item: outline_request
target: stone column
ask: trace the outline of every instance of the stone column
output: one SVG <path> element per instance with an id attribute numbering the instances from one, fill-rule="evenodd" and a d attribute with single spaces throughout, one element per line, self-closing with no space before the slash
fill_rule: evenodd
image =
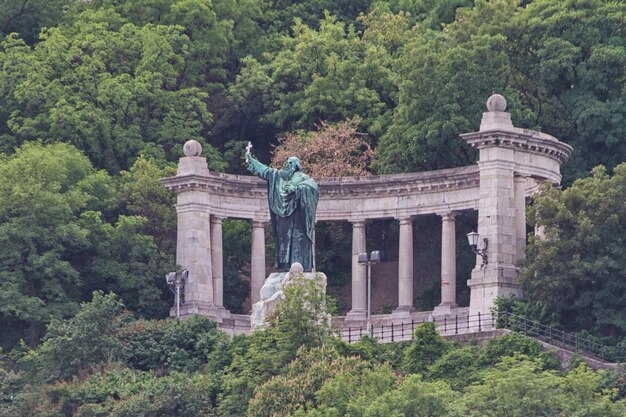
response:
<path id="1" fill-rule="evenodd" d="M 441 304 L 435 308 L 434 312 L 441 314 L 450 313 L 453 308 L 457 307 L 456 300 L 456 250 L 455 227 L 455 219 L 456 213 L 450 212 L 439 215 L 442 217 L 441 258 Z"/>
<path id="2" fill-rule="evenodd" d="M 399 218 L 399 244 L 398 267 L 398 307 L 393 313 L 409 312 L 413 311 L 413 245 L 413 221 L 411 217 Z"/>
<path id="3" fill-rule="evenodd" d="M 211 254 L 212 264 L 213 286 L 213 299 L 215 306 L 219 309 L 223 308 L 223 251 L 222 226 L 223 218 L 218 216 L 213 215 L 211 218 Z"/>
<path id="4" fill-rule="evenodd" d="M 347 319 L 354 318 L 365 318 L 367 307 L 366 303 L 367 297 L 366 266 L 358 265 L 358 254 L 366 252 L 365 227 L 365 220 L 352 221 L 353 230 L 352 241 L 352 307 L 347 315 Z"/>
<path id="5" fill-rule="evenodd" d="M 265 238 L 264 221 L 254 220 L 252 222 L 252 232 L 251 277 L 251 304 L 253 304 L 260 300 L 260 290 L 264 283 L 266 277 L 265 254 Z"/>
<path id="6" fill-rule="evenodd" d="M 514 185 L 515 189 L 514 194 L 514 199 L 516 218 L 515 217 L 516 237 L 516 257 L 515 262 L 519 261 L 525 258 L 526 234 L 526 204 L 525 199 L 526 179 L 521 176 L 515 176 L 514 181 Z"/>

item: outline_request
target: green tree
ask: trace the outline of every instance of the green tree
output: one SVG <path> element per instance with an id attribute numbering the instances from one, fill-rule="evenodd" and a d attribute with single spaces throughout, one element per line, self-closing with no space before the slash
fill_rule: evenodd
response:
<path id="1" fill-rule="evenodd" d="M 287 285 L 283 288 L 284 298 L 279 304 L 274 317 L 270 320 L 281 336 L 280 342 L 286 350 L 295 353 L 302 345 L 310 348 L 320 346 L 326 338 L 331 336 L 331 309 L 324 291 L 324 286 L 321 274 L 316 274 L 311 278 L 301 275 L 294 274 Z"/>
<path id="2" fill-rule="evenodd" d="M 0 253 L 0 301 L 0 329 L 3 347 L 15 346 L 21 337 L 33 346 L 43 336 L 45 325 L 53 318 L 69 317 L 76 313 L 79 302 L 89 299 L 94 290 L 116 291 L 131 309 L 146 317 L 164 317 L 172 299 L 162 282 L 163 272 L 174 268 L 173 251 L 174 229 L 171 197 L 156 179 L 161 173 L 144 160 L 139 160 L 137 166 L 124 176 L 121 184 L 105 172 L 94 170 L 88 159 L 72 146 L 67 144 L 42 145 L 38 143 L 29 143 L 17 149 L 11 157 L 2 156 L 3 163 L 0 169 L 0 241 L 4 250 Z M 122 215 L 124 199 L 128 210 L 142 215 Z"/>
<path id="3" fill-rule="evenodd" d="M 244 110 L 253 113 L 247 117 L 261 116 L 261 120 L 283 131 L 292 131 L 298 129 L 311 129 L 321 121 L 336 122 L 357 116 L 361 117 L 368 131 L 378 133 L 385 123 L 381 118 L 393 103 L 394 86 L 391 80 L 389 52 L 383 43 L 373 41 L 377 36 L 359 36 L 352 27 L 348 28 L 334 17 L 327 14 L 316 31 L 299 20 L 293 25 L 293 37 L 283 36 L 280 40 L 283 46 L 280 50 L 261 61 L 253 58 L 246 58 L 240 75 L 230 91 L 234 101 Z M 378 37 L 385 37 L 381 30 Z M 248 104 L 251 99 L 254 103 Z"/>
<path id="4" fill-rule="evenodd" d="M 229 347 L 232 359 L 225 369 L 224 382 L 219 404 L 220 413 L 226 416 L 242 416 L 246 411 L 247 403 L 253 396 L 256 388 L 273 377 L 282 373 L 289 364 L 294 359 L 301 348 L 313 348 L 322 346 L 324 341 L 331 337 L 330 318 L 325 295 L 319 277 L 312 279 L 296 275 L 284 289 L 285 298 L 281 301 L 275 314 L 270 320 L 266 329 L 254 331 L 251 335 L 237 337 Z"/>
<path id="5" fill-rule="evenodd" d="M 512 1 L 477 1 L 474 8 L 457 10 L 457 19 L 442 31 L 426 30 L 419 32 L 405 44 L 394 68 L 399 87 L 398 104 L 393 111 L 392 118 L 389 128 L 382 137 L 377 151 L 380 172 L 387 173 L 438 169 L 471 164 L 476 158 L 475 152 L 459 138 L 458 134 L 477 130 L 485 101 L 495 90 L 507 96 L 510 111 L 516 124 L 524 127 L 533 127 L 530 112 L 519 107 L 517 97 L 509 86 L 512 70 L 505 46 L 512 40 L 507 39 L 502 26 L 517 9 Z"/>
<path id="6" fill-rule="evenodd" d="M 261 3 L 265 18 L 268 32 L 278 32 L 283 33 L 288 32 L 292 25 L 296 19 L 300 20 L 308 26 L 314 28 L 319 27 L 326 13 L 327 12 L 338 17 L 339 20 L 348 24 L 356 24 L 358 16 L 362 13 L 366 13 L 372 0 L 313 0 L 309 1 L 285 0 L 263 0 Z"/>
<path id="7" fill-rule="evenodd" d="M 624 120 L 626 113 L 626 29 L 623 24 L 626 17 L 626 3 L 601 0 L 570 0 L 555 2 L 547 0 L 534 0 L 511 19 L 509 54 L 512 64 L 522 75 L 513 79 L 521 101 L 535 112 L 536 122 L 544 130 L 568 142 L 574 149 L 571 160 L 564 168 L 565 184 L 587 175 L 594 166 L 602 164 L 609 169 L 626 160 L 626 151 L 623 145 L 625 134 Z"/>
<path id="8" fill-rule="evenodd" d="M 159 180 L 166 177 L 174 176 L 176 172 L 174 166 L 165 164 L 153 158 L 146 158 L 142 154 L 133 164 L 129 170 L 121 173 L 121 183 L 123 206 L 124 211 L 129 214 L 144 217 L 147 221 L 144 230 L 148 235 L 153 236 L 159 250 L 172 253 L 176 244 L 176 224 L 175 195 L 161 184 Z"/>
<path id="9" fill-rule="evenodd" d="M 226 219 L 223 223 L 223 245 L 224 267 L 224 306 L 233 312 L 240 313 L 246 313 L 243 309 L 243 302 L 250 293 L 250 283 L 246 276 L 250 261 L 251 239 L 251 226 L 249 222 L 235 219 Z"/>
<path id="10" fill-rule="evenodd" d="M 189 38 L 180 26 L 136 26 L 126 22 L 110 8 L 82 12 L 71 24 L 48 29 L 40 35 L 41 41 L 31 48 L 13 34 L 0 45 L 0 89 L 3 93 L 1 98 L 0 133 L 6 135 L 7 144 L 17 144 L 37 138 L 50 142 L 59 141 L 73 144 L 86 153 L 95 166 L 115 172 L 129 167 L 143 149 L 158 149 L 171 159 L 180 154 L 180 145 L 191 138 L 204 142 L 203 135 L 212 119 L 205 102 L 207 94 L 194 87 L 179 87 L 189 56 Z M 213 147 L 204 145 L 212 168 L 221 169 L 225 166 Z"/>
<path id="11" fill-rule="evenodd" d="M 416 326 L 411 343 L 404 352 L 404 356 L 402 366 L 404 371 L 409 374 L 414 373 L 426 374 L 427 367 L 432 364 L 450 348 L 449 343 L 438 333 L 435 322 L 427 322 L 420 325 Z"/>
<path id="12" fill-rule="evenodd" d="M 314 349 L 301 349 L 294 360 L 290 363 L 285 373 L 274 377 L 258 388 L 250 402 L 248 413 L 249 417 L 298 415 L 297 411 L 304 412 L 315 409 L 335 415 L 346 415 L 351 400 L 368 395 L 378 395 L 390 389 L 395 384 L 395 376 L 386 365 L 373 365 L 359 358 L 342 356 L 331 346 L 325 345 Z"/>
<path id="13" fill-rule="evenodd" d="M 616 167 L 612 176 L 601 166 L 594 169 L 590 177 L 578 180 L 562 192 L 548 185 L 536 196 L 528 217 L 536 226 L 545 229 L 545 238 L 533 237 L 529 242 L 524 270 L 520 276 L 526 297 L 543 311 L 546 319 L 568 330 L 589 330 L 599 335 L 612 336 L 617 341 L 626 335 L 626 314 L 621 294 L 625 291 L 626 258 L 624 238 L 626 234 L 626 164 L 621 164 Z"/>
<path id="14" fill-rule="evenodd" d="M 275 327 L 261 331 L 257 331 L 248 336 L 244 335 L 235 337 L 229 348 L 229 355 L 232 359 L 225 366 L 221 392 L 218 399 L 219 416 L 238 417 L 245 415 L 250 400 L 254 395 L 255 389 L 271 378 L 281 373 L 294 356 L 294 353 L 281 348 L 278 344 L 280 336 Z"/>
<path id="15" fill-rule="evenodd" d="M 21 38 L 30 44 L 34 43 L 41 28 L 55 26 L 63 17 L 64 7 L 68 2 L 64 0 L 0 0 L 0 39 L 9 34 L 14 32 L 19 34 Z"/>
<path id="16" fill-rule="evenodd" d="M 193 372 L 202 371 L 208 365 L 215 371 L 219 370 L 223 353 L 229 347 L 229 339 L 226 334 L 218 330 L 215 322 L 206 317 L 200 316 L 195 316 L 183 321 L 169 320 L 137 320 L 123 326 L 117 331 L 116 336 L 120 344 L 120 350 L 116 354 L 116 358 L 132 369 L 146 371 L 151 370 L 161 374 L 166 374 L 174 371 L 185 372 Z"/>
<path id="17" fill-rule="evenodd" d="M 606 417 L 623 415 L 626 410 L 623 402 L 612 402 L 608 395 L 598 392 L 600 378 L 584 365 L 563 377 L 551 371 L 542 371 L 541 363 L 522 356 L 505 358 L 494 367 L 483 372 L 484 383 L 468 387 L 462 401 L 466 408 L 466 416 L 500 416 L 527 417 L 553 415 L 589 416 Z"/>
<path id="18" fill-rule="evenodd" d="M 396 389 L 385 393 L 377 398 L 365 397 L 355 407 L 351 415 L 367 417 L 403 416 L 425 417 L 431 416 L 452 417 L 463 415 L 459 412 L 457 397 L 447 384 L 441 381 L 431 382 L 425 382 L 420 375 L 411 375 Z"/>
<path id="19" fill-rule="evenodd" d="M 411 21 L 425 27 L 432 29 L 443 29 L 445 25 L 454 22 L 456 15 L 456 10 L 460 7 L 467 7 L 472 6 L 474 0 L 397 0 L 393 1 L 385 0 L 376 0 L 372 7 L 378 7 L 390 10 L 395 13 L 402 12 L 410 13 Z"/>
<path id="20" fill-rule="evenodd" d="M 116 332 L 131 319 L 130 315 L 124 312 L 124 306 L 119 297 L 112 293 L 106 295 L 101 292 L 93 292 L 93 298 L 90 302 L 81 304 L 79 312 L 73 318 L 65 320 L 54 319 L 49 325 L 45 336 L 40 347 L 32 351 L 22 360 L 27 364 L 36 366 L 35 371 L 43 381 L 52 381 L 70 378 L 82 372 L 88 373 L 112 359 L 120 347 L 120 343 L 116 336 Z"/>
<path id="21" fill-rule="evenodd" d="M 444 380 L 456 391 L 461 391 L 472 382 L 478 381 L 480 368 L 479 357 L 481 350 L 476 344 L 468 344 L 460 348 L 450 350 L 444 354 L 432 364 L 428 371 L 429 378 L 436 380 Z"/>
<path id="22" fill-rule="evenodd" d="M 34 143 L 22 146 L 10 159 L 1 155 L 0 174 L 0 266 L 0 309 L 2 340 L 4 346 L 13 346 L 21 337 L 34 344 L 43 334 L 45 325 L 50 319 L 71 316 L 76 312 L 80 298 L 80 288 L 81 282 L 77 265 L 71 263 L 74 254 L 87 248 L 89 232 L 84 226 L 81 211 L 89 209 L 98 209 L 100 200 L 96 188 L 100 195 L 111 195 L 110 184 L 107 178 L 94 171 L 87 158 L 70 145 L 60 144 L 45 146 Z"/>
<path id="23" fill-rule="evenodd" d="M 41 386 L 26 396 L 25 400 L 11 411 L 13 416 L 25 417 L 35 415 L 42 417 L 71 416 L 112 416 L 119 417 L 178 416 L 187 417 L 214 416 L 214 399 L 218 386 L 218 379 L 212 374 L 174 372 L 165 376 L 159 376 L 152 372 L 137 372 L 127 369 L 111 367 L 81 380 L 79 379 Z"/>

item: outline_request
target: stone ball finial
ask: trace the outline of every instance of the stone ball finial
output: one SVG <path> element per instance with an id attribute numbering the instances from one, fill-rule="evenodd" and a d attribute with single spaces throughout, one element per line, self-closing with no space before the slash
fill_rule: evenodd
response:
<path id="1" fill-rule="evenodd" d="M 301 263 L 296 262 L 292 264 L 289 271 L 290 273 L 295 274 L 303 273 L 303 267 Z"/>
<path id="2" fill-rule="evenodd" d="M 194 140 L 189 140 L 184 144 L 183 149 L 185 156 L 190 157 L 196 156 L 200 156 L 202 152 L 202 146 L 198 141 Z"/>
<path id="3" fill-rule="evenodd" d="M 490 96 L 486 103 L 487 108 L 489 112 L 497 111 L 504 112 L 506 109 L 507 104 L 506 100 L 502 95 L 498 94 L 492 94 L 494 95 Z"/>

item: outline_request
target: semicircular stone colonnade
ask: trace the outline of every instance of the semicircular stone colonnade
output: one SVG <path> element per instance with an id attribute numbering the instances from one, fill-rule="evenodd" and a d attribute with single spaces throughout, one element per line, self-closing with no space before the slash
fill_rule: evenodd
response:
<path id="1" fill-rule="evenodd" d="M 317 221 L 349 221 L 352 225 L 352 306 L 346 317 L 336 320 L 345 324 L 364 322 L 366 315 L 366 270 L 357 263 L 357 254 L 365 251 L 365 223 L 377 219 L 397 219 L 399 224 L 398 305 L 389 318 L 400 320 L 426 314 L 442 315 L 488 313 L 496 296 L 522 295 L 516 281 L 517 274 L 516 261 L 523 257 L 526 243 L 525 202 L 547 180 L 558 186 L 561 179 L 560 168 L 569 158 L 572 148 L 547 134 L 513 127 L 503 96 L 497 94 L 489 98 L 478 132 L 462 134 L 461 138 L 479 150 L 479 162 L 471 166 L 417 173 L 362 177 L 319 178 L 320 196 L 317 212 Z M 199 314 L 213 317 L 224 330 L 234 333 L 250 331 L 249 316 L 232 314 L 223 307 L 223 276 L 222 221 L 226 218 L 248 219 L 252 224 L 251 301 L 256 303 L 266 275 L 264 229 L 269 220 L 266 183 L 255 177 L 209 172 L 205 158 L 198 156 L 202 150 L 190 140 L 185 146 L 185 156 L 180 159 L 176 176 L 163 179 L 163 184 L 177 195 L 176 207 L 178 219 L 177 263 L 190 272 L 185 288 L 185 302 L 181 309 L 181 316 Z M 413 312 L 413 217 L 437 213 L 442 221 L 441 280 L 441 304 L 432 312 Z M 483 268 L 479 257 L 468 282 L 470 289 L 470 308 L 457 308 L 455 296 L 456 291 L 455 214 L 465 210 L 478 210 L 477 230 L 481 238 L 488 238 L 488 263 Z"/>

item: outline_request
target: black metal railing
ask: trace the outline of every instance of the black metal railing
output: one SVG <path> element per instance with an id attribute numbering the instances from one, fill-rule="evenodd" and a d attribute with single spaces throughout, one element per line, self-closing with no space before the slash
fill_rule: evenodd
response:
<path id="1" fill-rule="evenodd" d="M 372 336 L 382 342 L 391 342 L 411 340 L 413 334 L 416 326 L 426 322 L 434 322 L 440 334 L 446 336 L 479 332 L 494 329 L 495 327 L 496 318 L 491 314 L 483 314 L 479 313 L 475 315 L 458 315 L 438 319 L 432 316 L 419 320 L 413 320 L 404 322 L 378 323 L 372 323 Z M 355 342 L 363 337 L 368 335 L 367 325 L 349 327 L 343 325 L 338 333 L 341 338 L 349 343 Z"/>
<path id="2" fill-rule="evenodd" d="M 579 354 L 605 361 L 609 360 L 616 361 L 625 359 L 618 356 L 610 347 L 586 338 L 562 331 L 518 315 L 506 312 L 499 313 L 479 313 L 475 315 L 465 314 L 445 317 L 438 319 L 432 316 L 419 320 L 414 320 L 403 322 L 379 323 L 372 323 L 372 336 L 382 342 L 395 342 L 411 340 L 416 326 L 428 321 L 434 322 L 440 334 L 444 336 L 449 336 L 488 331 L 496 329 L 505 329 L 528 336 Z M 339 336 L 350 344 L 368 335 L 367 325 L 352 327 L 343 325 L 339 331 Z"/>
<path id="3" fill-rule="evenodd" d="M 551 344 L 571 351 L 605 361 L 609 359 L 614 360 L 618 359 L 611 352 L 611 348 L 605 345 L 589 339 L 565 332 L 529 319 L 525 317 L 506 312 L 500 312 L 497 318 L 497 326 L 503 328 L 532 337 Z"/>

